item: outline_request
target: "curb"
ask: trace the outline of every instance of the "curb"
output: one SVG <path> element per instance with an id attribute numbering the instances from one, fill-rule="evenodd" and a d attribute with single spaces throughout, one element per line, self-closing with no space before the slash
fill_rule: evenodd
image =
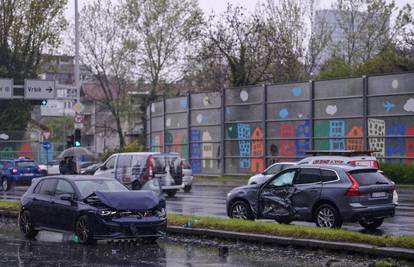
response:
<path id="1" fill-rule="evenodd" d="M 341 242 L 326 241 L 311 239 L 305 239 L 276 236 L 272 236 L 260 234 L 245 233 L 216 230 L 206 229 L 188 228 L 177 226 L 167 226 L 167 232 L 175 234 L 185 234 L 221 238 L 268 244 L 272 244 L 310 248 L 319 248 L 337 251 L 344 251 L 379 256 L 397 258 L 402 258 L 410 260 L 414 260 L 414 249 L 408 249 L 392 247 L 381 247 L 372 245 L 355 243 Z"/>

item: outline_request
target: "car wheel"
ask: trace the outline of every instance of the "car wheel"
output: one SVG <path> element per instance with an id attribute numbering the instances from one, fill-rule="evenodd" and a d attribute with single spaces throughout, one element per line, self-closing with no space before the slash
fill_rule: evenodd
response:
<path id="1" fill-rule="evenodd" d="M 8 179 L 6 178 L 8 177 L 3 177 L 2 180 L 2 187 L 3 191 L 7 191 L 11 189 L 11 185 Z"/>
<path id="2" fill-rule="evenodd" d="M 316 225 L 319 227 L 334 228 L 340 228 L 342 225 L 342 220 L 336 208 L 329 204 L 324 204 L 320 206 L 319 206 L 315 214 L 315 219 Z"/>
<path id="3" fill-rule="evenodd" d="M 192 187 L 192 185 L 186 185 L 184 188 L 184 192 L 188 193 L 189 192 L 191 191 Z"/>
<path id="4" fill-rule="evenodd" d="M 293 220 L 289 218 L 279 218 L 274 220 L 280 224 L 290 224 Z"/>
<path id="5" fill-rule="evenodd" d="M 77 236 L 80 244 L 92 244 L 96 243 L 96 240 L 93 239 L 93 236 L 90 227 L 88 219 L 88 217 L 84 215 L 85 216 L 81 216 L 76 222 L 75 227 L 75 233 Z"/>
<path id="6" fill-rule="evenodd" d="M 48 174 L 49 173 L 45 170 L 43 170 L 39 173 L 41 173 L 41 176 L 47 176 Z"/>
<path id="7" fill-rule="evenodd" d="M 174 197 L 176 194 L 177 190 L 167 190 L 166 192 L 169 198 L 170 197 Z"/>
<path id="8" fill-rule="evenodd" d="M 246 220 L 254 220 L 254 216 L 249 205 L 244 201 L 236 201 L 236 202 L 232 204 L 230 212 L 230 217 L 233 218 L 241 219 Z"/>
<path id="9" fill-rule="evenodd" d="M 374 230 L 381 226 L 384 220 L 383 218 L 379 219 L 375 218 L 364 218 L 359 220 L 359 224 L 363 227 L 369 230 Z"/>
<path id="10" fill-rule="evenodd" d="M 26 238 L 33 238 L 39 233 L 34 228 L 32 219 L 29 211 L 27 210 L 25 210 L 21 212 L 20 211 L 18 221 L 20 230 Z"/>

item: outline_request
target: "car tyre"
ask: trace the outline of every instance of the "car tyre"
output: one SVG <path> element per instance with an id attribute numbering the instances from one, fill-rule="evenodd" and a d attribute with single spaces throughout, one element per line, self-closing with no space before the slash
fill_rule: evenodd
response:
<path id="1" fill-rule="evenodd" d="M 75 224 L 75 233 L 77 236 L 80 244 L 89 245 L 94 244 L 97 242 L 96 241 L 93 237 L 88 218 L 86 215 L 85 215 L 78 218 Z"/>
<path id="2" fill-rule="evenodd" d="M 276 222 L 280 224 L 290 224 L 293 220 L 290 218 L 279 218 L 274 220 L 276 221 Z"/>
<path id="3" fill-rule="evenodd" d="M 233 218 L 241 219 L 246 220 L 253 220 L 255 219 L 252 211 L 249 205 L 244 201 L 235 201 L 231 206 L 230 213 L 230 217 Z"/>
<path id="4" fill-rule="evenodd" d="M 135 181 L 132 185 L 132 190 L 140 190 L 142 186 L 141 185 L 138 181 Z"/>
<path id="5" fill-rule="evenodd" d="M 191 191 L 192 187 L 192 185 L 186 185 L 184 188 L 184 192 L 189 193 Z"/>
<path id="6" fill-rule="evenodd" d="M 9 180 L 8 181 L 7 177 L 3 177 L 1 183 L 3 184 L 1 184 L 3 191 L 9 191 L 11 188 L 11 184 Z"/>
<path id="7" fill-rule="evenodd" d="M 377 219 L 379 218 L 370 218 L 366 219 L 361 219 L 359 220 L 359 224 L 363 227 L 369 230 L 374 230 L 381 226 L 384 220 L 383 218 Z"/>
<path id="8" fill-rule="evenodd" d="M 177 190 L 167 190 L 166 192 L 169 198 L 170 197 L 174 197 L 176 194 Z"/>
<path id="9" fill-rule="evenodd" d="M 321 204 L 317 209 L 315 215 L 315 222 L 318 227 L 335 228 L 340 228 L 342 225 L 342 219 L 337 209 L 333 206 L 329 204 Z"/>
<path id="10" fill-rule="evenodd" d="M 30 213 L 28 210 L 24 210 L 19 213 L 19 217 L 18 219 L 20 231 L 22 232 L 25 238 L 33 239 L 38 233 L 37 229 L 36 231 L 33 225 L 33 221 Z"/>

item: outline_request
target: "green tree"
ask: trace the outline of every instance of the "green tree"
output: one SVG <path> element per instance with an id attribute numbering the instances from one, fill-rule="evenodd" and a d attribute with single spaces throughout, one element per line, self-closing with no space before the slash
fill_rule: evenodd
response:
<path id="1" fill-rule="evenodd" d="M 22 84 L 25 78 L 37 78 L 42 52 L 49 48 L 54 48 L 58 46 L 59 42 L 59 35 L 67 25 L 63 15 L 66 0 L 45 0 L 41 1 L 19 0 L 0 0 L 0 77 L 14 78 L 15 84 Z M 30 119 L 31 106 L 26 102 L 19 100 L 0 100 L 0 129 L 5 130 L 15 130 L 24 131 Z"/>
<path id="2" fill-rule="evenodd" d="M 341 78 L 348 77 L 352 75 L 352 67 L 343 59 L 341 58 L 335 57 L 326 61 L 322 67 L 320 72 L 317 78 L 320 79 L 324 79 Z"/>

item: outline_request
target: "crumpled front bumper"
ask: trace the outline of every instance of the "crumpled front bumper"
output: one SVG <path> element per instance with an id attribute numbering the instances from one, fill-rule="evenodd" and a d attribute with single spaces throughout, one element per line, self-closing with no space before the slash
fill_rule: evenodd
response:
<path id="1" fill-rule="evenodd" d="M 167 223 L 167 218 L 162 218 L 157 216 L 145 217 L 140 218 L 135 216 L 130 216 L 128 217 L 123 217 L 108 219 L 104 219 L 97 217 L 96 218 L 99 224 L 97 226 L 94 230 L 94 238 L 102 240 L 105 239 L 121 239 L 143 237 L 159 237 L 165 235 Z"/>

